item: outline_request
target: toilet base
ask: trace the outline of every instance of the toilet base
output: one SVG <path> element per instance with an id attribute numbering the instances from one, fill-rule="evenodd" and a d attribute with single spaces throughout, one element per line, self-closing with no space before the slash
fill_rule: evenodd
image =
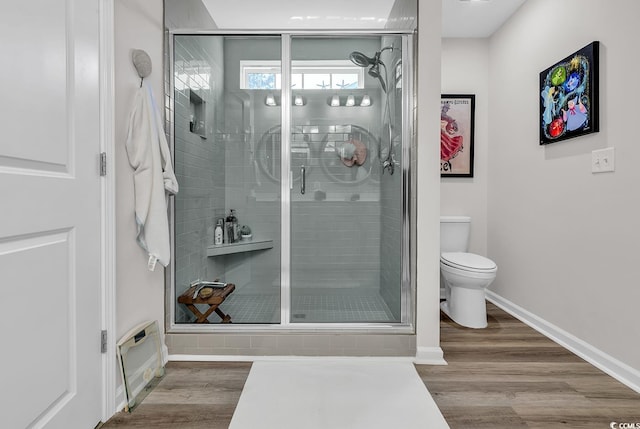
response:
<path id="1" fill-rule="evenodd" d="M 487 326 L 486 306 L 484 289 L 472 289 L 457 287 L 448 287 L 447 300 L 440 303 L 441 310 L 456 323 L 466 327 L 477 329 L 486 328 Z"/>

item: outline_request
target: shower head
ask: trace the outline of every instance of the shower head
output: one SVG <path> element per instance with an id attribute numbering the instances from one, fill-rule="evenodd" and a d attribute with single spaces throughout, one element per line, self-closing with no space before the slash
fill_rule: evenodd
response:
<path id="1" fill-rule="evenodd" d="M 371 65 L 376 63 L 379 59 L 377 57 L 371 58 L 368 57 L 364 54 L 358 51 L 354 51 L 349 55 L 349 59 L 356 65 L 360 67 L 367 67 Z"/>
<path id="2" fill-rule="evenodd" d="M 369 67 L 368 74 L 373 77 L 378 79 L 383 90 L 386 94 L 386 86 L 385 79 L 381 75 L 379 66 L 382 65 L 385 70 L 385 76 L 386 74 L 386 67 L 384 63 L 380 58 L 382 52 L 386 50 L 394 50 L 394 46 L 387 46 L 376 52 L 373 57 L 369 57 L 362 53 L 357 51 L 351 52 L 349 59 L 356 65 L 360 67 Z"/>
<path id="3" fill-rule="evenodd" d="M 387 46 L 376 52 L 373 57 L 369 57 L 362 53 L 357 51 L 351 52 L 349 59 L 356 65 L 362 67 L 366 67 L 378 64 L 382 62 L 380 58 L 381 53 L 387 50 L 392 50 L 396 49 L 392 46 Z"/>
<path id="4" fill-rule="evenodd" d="M 376 78 L 380 77 L 380 73 L 379 64 L 373 64 L 369 70 L 368 69 L 368 74 L 372 77 Z"/>
<path id="5" fill-rule="evenodd" d="M 382 65 L 386 69 L 383 62 L 379 62 L 379 63 L 372 65 L 370 69 L 368 70 L 368 74 L 372 77 L 377 78 L 379 82 L 384 93 L 388 92 L 387 91 L 385 80 L 382 76 L 379 67 L 381 63 Z M 385 73 L 386 75 L 386 70 Z"/>

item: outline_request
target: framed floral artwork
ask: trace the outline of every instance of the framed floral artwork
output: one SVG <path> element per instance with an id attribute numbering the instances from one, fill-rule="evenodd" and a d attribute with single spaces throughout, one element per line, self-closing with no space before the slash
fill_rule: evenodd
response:
<path id="1" fill-rule="evenodd" d="M 441 177 L 473 177 L 474 145 L 474 126 L 475 94 L 456 95 L 452 94 L 442 94 L 441 99 L 441 153 L 440 157 Z"/>
<path id="2" fill-rule="evenodd" d="M 598 71 L 599 53 L 599 42 L 595 41 L 560 61 L 540 73 L 540 144 L 543 145 L 599 131 Z"/>

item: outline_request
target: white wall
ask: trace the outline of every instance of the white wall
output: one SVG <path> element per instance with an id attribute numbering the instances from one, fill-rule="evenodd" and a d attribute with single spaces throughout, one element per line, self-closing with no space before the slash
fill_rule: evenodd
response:
<path id="1" fill-rule="evenodd" d="M 441 67 L 442 71 L 442 94 L 475 94 L 474 170 L 474 178 L 460 178 L 446 177 L 441 179 L 440 195 L 441 215 L 466 215 L 472 217 L 472 224 L 469 247 L 470 252 L 487 255 L 487 188 L 489 173 L 488 165 L 489 149 L 489 39 L 455 39 L 442 39 Z"/>
<path id="2" fill-rule="evenodd" d="M 634 126 L 638 121 L 635 97 L 635 81 L 640 62 L 637 52 L 637 42 L 640 38 L 640 3 L 636 0 L 538 0 L 527 2 L 502 29 L 490 39 L 490 116 L 489 120 L 491 155 L 489 166 L 488 255 L 497 262 L 499 269 L 496 280 L 490 290 L 640 371 L 640 343 L 638 335 L 638 305 L 640 301 L 640 282 L 635 271 L 638 265 L 640 202 L 635 185 L 640 183 L 640 146 Z M 601 132 L 545 146 L 538 145 L 539 97 L 538 78 L 541 71 L 594 40 L 601 41 L 600 76 Z M 615 146 L 616 172 L 591 174 L 591 150 Z"/>
<path id="3" fill-rule="evenodd" d="M 412 30 L 418 27 L 417 18 L 418 7 L 417 6 L 418 0 L 395 0 L 387 21 L 385 25 L 385 29 L 393 29 L 397 30 L 408 29 Z"/>
<path id="4" fill-rule="evenodd" d="M 189 28 L 210 29 L 216 29 L 217 26 L 211 17 L 207 9 L 202 2 L 202 0 L 164 0 L 166 26 L 171 29 L 184 29 Z"/>
<path id="5" fill-rule="evenodd" d="M 415 241 L 417 262 L 415 260 L 417 289 L 416 304 L 416 330 L 417 362 L 430 362 L 441 352 L 439 345 L 439 314 L 439 218 L 440 214 L 439 145 L 440 79 L 441 33 L 441 2 L 424 1 L 419 4 L 418 17 L 419 26 L 418 41 L 418 58 L 417 95 L 418 105 L 416 113 L 417 135 L 417 155 L 412 158 L 412 169 L 417 172 L 415 188 L 416 192 L 412 197 L 411 205 L 416 208 L 416 228 Z"/>
<path id="6" fill-rule="evenodd" d="M 134 217 L 134 202 L 133 171 L 129 164 L 125 148 L 128 117 L 135 92 L 141 83 L 131 60 L 131 49 L 144 49 L 151 57 L 153 64 L 152 74 L 147 78 L 153 85 L 153 90 L 157 100 L 163 100 L 163 4 L 162 0 L 115 0 L 115 94 L 116 198 L 116 283 L 116 323 L 118 339 L 127 331 L 143 321 L 156 319 L 164 332 L 164 269 L 158 264 L 154 272 L 150 272 L 147 268 L 148 255 L 136 242 L 136 227 Z"/>

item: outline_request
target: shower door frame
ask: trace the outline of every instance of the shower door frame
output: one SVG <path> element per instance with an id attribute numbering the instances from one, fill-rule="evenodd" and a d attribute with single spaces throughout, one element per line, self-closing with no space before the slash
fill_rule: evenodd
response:
<path id="1" fill-rule="evenodd" d="M 281 37 L 281 100 L 291 99 L 291 39 L 299 36 L 336 38 L 353 36 L 368 37 L 396 36 L 401 37 L 402 49 L 402 156 L 401 169 L 395 173 L 402 173 L 402 243 L 401 254 L 402 274 L 400 290 L 401 298 L 401 322 L 371 322 L 309 323 L 291 322 L 291 185 L 291 132 L 292 120 L 290 103 L 281 103 L 281 129 L 288 131 L 281 133 L 281 191 L 280 306 L 280 323 L 248 324 L 188 324 L 175 322 L 177 300 L 175 292 L 175 201 L 172 197 L 169 202 L 169 224 L 173 257 L 165 270 L 165 328 L 167 334 L 204 332 L 233 333 L 323 332 L 393 334 L 415 334 L 415 247 L 411 239 L 411 230 L 415 227 L 410 220 L 413 172 L 411 168 L 412 152 L 416 146 L 414 129 L 415 89 L 415 70 L 416 37 L 413 31 L 370 30 L 335 31 L 331 30 L 287 31 L 172 30 L 165 33 L 165 46 L 168 56 L 165 68 L 166 79 L 170 92 L 168 99 L 169 113 L 165 120 L 168 126 L 170 149 L 175 159 L 175 120 L 174 99 L 175 95 L 174 62 L 174 36 L 238 36 L 257 37 L 262 36 Z"/>

